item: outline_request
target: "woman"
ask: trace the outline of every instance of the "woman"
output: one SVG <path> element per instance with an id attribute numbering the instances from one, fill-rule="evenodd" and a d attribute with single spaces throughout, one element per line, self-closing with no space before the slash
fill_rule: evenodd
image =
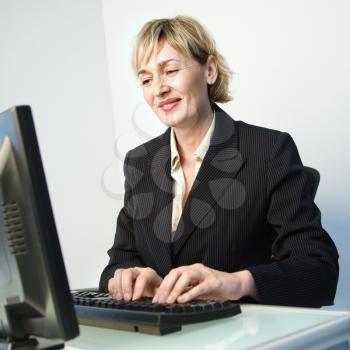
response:
<path id="1" fill-rule="evenodd" d="M 311 193 L 296 146 L 289 134 L 234 121 L 216 103 L 230 101 L 228 90 L 230 71 L 221 55 L 217 52 L 214 42 L 200 24 L 190 17 L 178 16 L 171 19 L 154 20 L 145 24 L 137 38 L 133 64 L 143 89 L 144 98 L 161 121 L 169 127 L 164 134 L 128 152 L 124 163 L 125 181 L 125 204 L 119 214 L 114 244 L 108 252 L 110 260 L 101 277 L 100 288 L 108 291 L 116 299 L 135 300 L 143 296 L 151 296 L 156 303 L 184 303 L 196 298 L 223 299 L 235 300 L 247 297 L 265 304 L 273 304 L 317 307 L 333 303 L 338 277 L 338 255 L 335 245 L 320 223 L 320 212 L 312 200 Z"/>

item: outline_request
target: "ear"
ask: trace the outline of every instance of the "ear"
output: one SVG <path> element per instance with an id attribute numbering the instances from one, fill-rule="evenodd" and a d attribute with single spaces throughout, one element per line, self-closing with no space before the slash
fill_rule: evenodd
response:
<path id="1" fill-rule="evenodd" d="M 207 61 L 206 66 L 207 64 L 207 81 L 208 85 L 213 85 L 215 82 L 217 78 L 218 72 L 216 59 L 213 55 L 209 55 Z"/>

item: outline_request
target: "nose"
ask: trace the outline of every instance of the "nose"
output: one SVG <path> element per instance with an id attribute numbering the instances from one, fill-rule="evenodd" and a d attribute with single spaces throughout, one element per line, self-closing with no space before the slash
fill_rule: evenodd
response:
<path id="1" fill-rule="evenodd" d="M 166 80 L 164 76 L 162 75 L 158 77 L 160 78 L 154 80 L 153 88 L 153 92 L 155 96 L 160 96 L 169 91 L 170 89 L 169 85 L 168 85 Z"/>

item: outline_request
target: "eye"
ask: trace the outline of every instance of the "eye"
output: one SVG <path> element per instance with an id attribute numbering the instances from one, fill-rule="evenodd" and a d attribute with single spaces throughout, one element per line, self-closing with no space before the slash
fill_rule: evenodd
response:
<path id="1" fill-rule="evenodd" d="M 178 71 L 178 69 L 172 69 L 174 70 L 170 70 L 166 71 L 166 74 L 171 76 L 176 74 Z"/>
<path id="2" fill-rule="evenodd" d="M 149 86 L 151 83 L 151 79 L 146 79 L 144 80 L 140 83 L 144 86 Z"/>

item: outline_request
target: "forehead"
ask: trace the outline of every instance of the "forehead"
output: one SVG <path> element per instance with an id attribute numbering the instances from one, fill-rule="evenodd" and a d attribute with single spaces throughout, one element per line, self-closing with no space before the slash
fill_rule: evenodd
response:
<path id="1" fill-rule="evenodd" d="M 159 43 L 157 52 L 151 52 L 150 56 L 149 56 L 148 60 L 144 60 L 140 65 L 138 74 L 142 74 L 145 71 L 150 71 L 154 70 L 163 65 L 167 63 L 175 63 L 187 61 L 191 58 L 185 56 L 166 42 L 165 40 L 163 43 Z"/>

